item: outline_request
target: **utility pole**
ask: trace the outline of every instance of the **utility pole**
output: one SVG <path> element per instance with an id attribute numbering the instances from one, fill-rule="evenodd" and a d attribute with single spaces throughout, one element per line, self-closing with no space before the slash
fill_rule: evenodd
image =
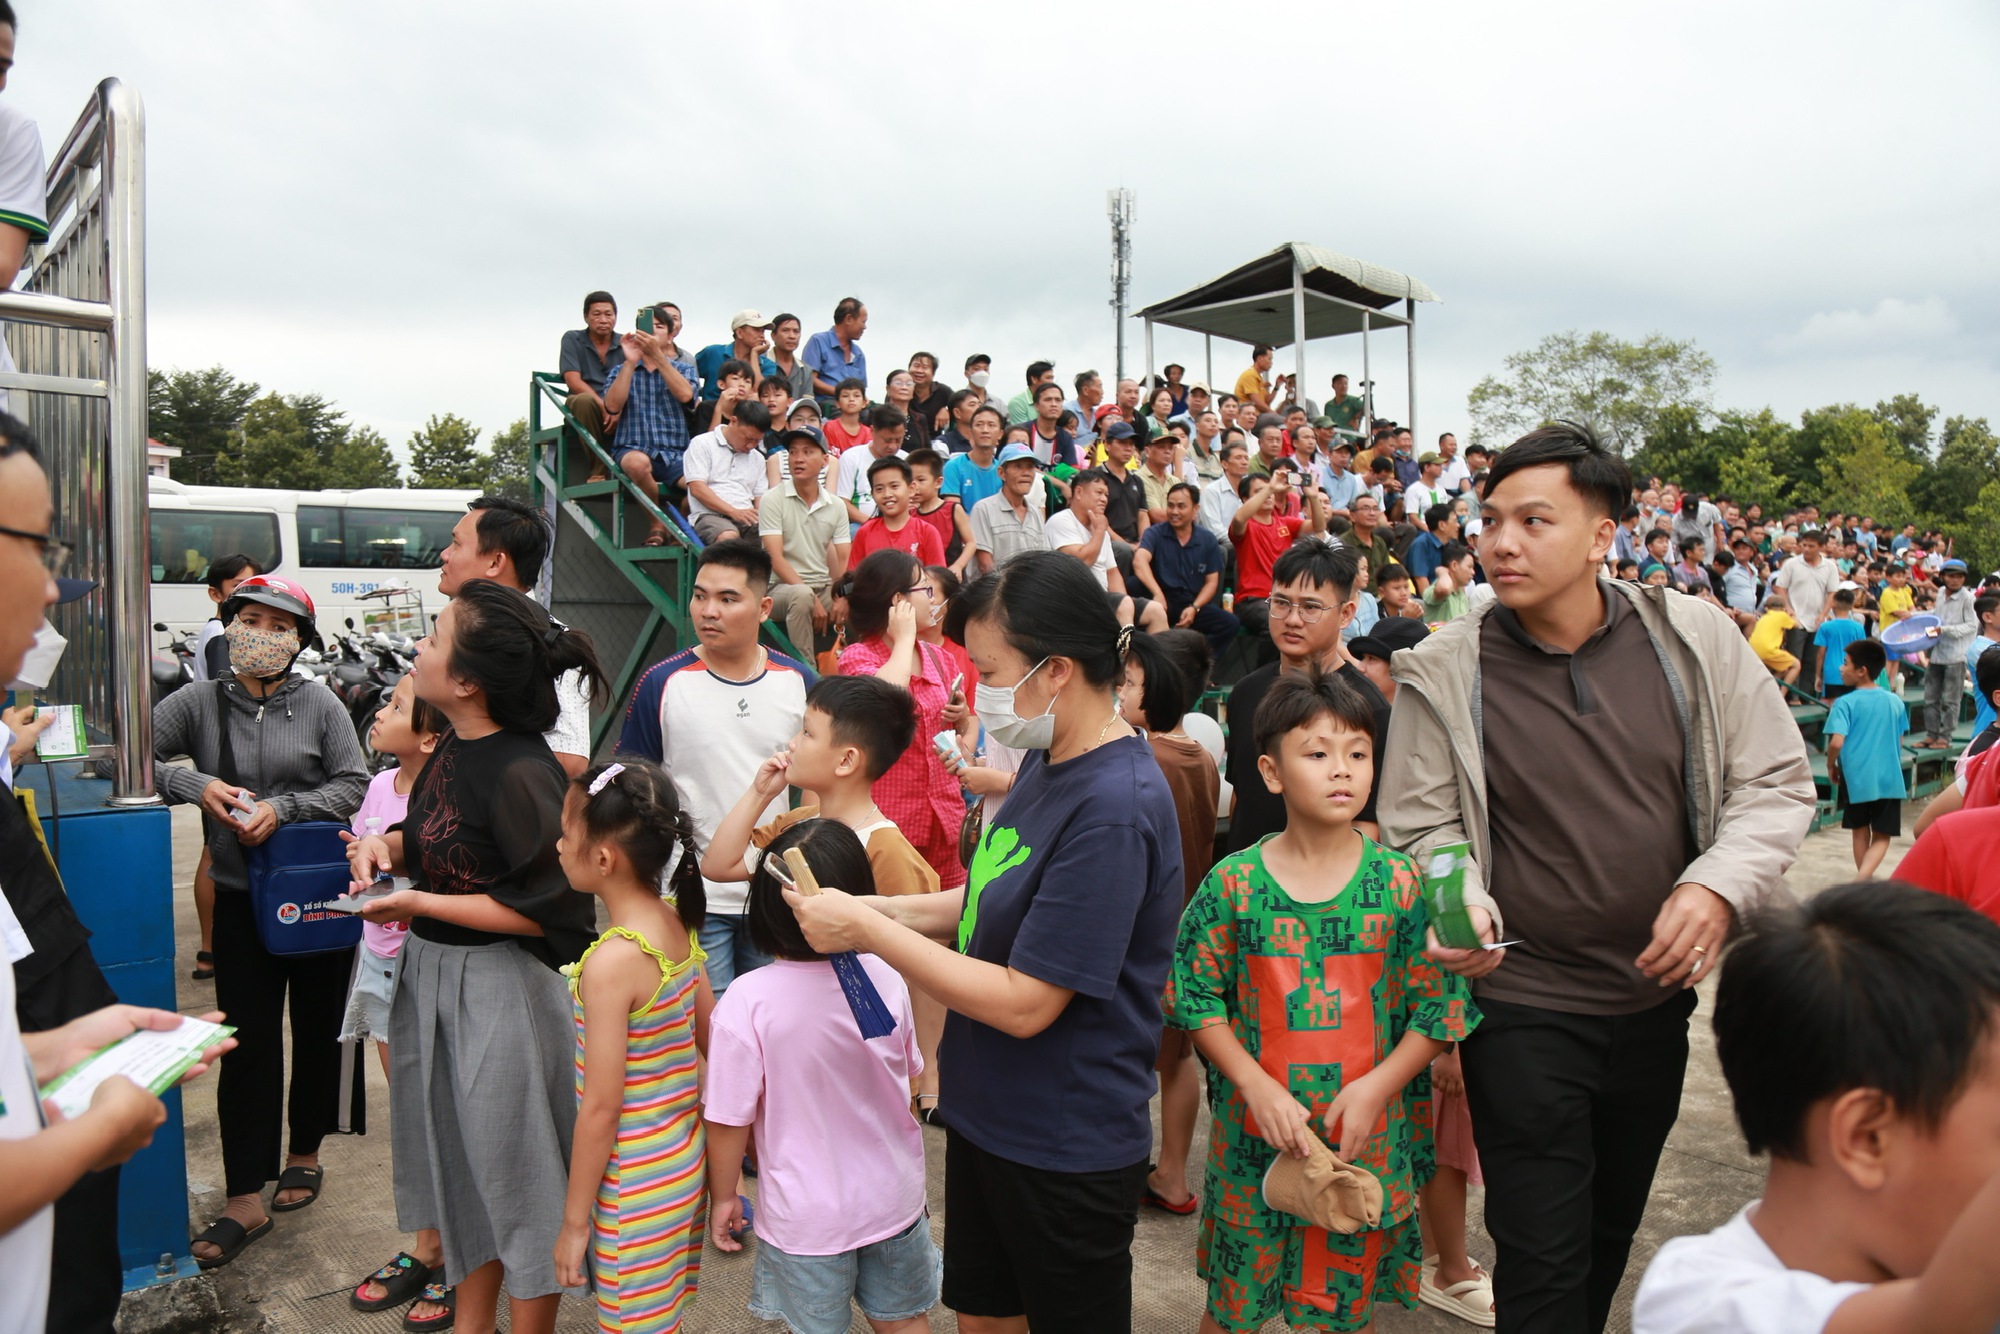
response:
<path id="1" fill-rule="evenodd" d="M 1110 304 L 1114 311 L 1116 350 L 1116 378 L 1122 380 L 1125 376 L 1125 322 L 1131 279 L 1131 231 L 1135 216 L 1134 196 L 1131 190 L 1121 187 L 1107 191 L 1108 214 L 1111 221 L 1112 245 L 1112 293 Z"/>

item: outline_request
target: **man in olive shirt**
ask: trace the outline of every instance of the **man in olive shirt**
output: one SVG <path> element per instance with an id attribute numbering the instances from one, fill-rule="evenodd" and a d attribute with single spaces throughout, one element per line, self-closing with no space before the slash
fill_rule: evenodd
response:
<path id="1" fill-rule="evenodd" d="M 831 610 L 830 588 L 846 571 L 850 550 L 848 517 L 844 506 L 820 485 L 826 462 L 826 447 L 818 431 L 803 428 L 784 431 L 778 436 L 785 449 L 787 480 L 764 498 L 758 509 L 760 539 L 773 564 L 773 581 L 770 587 L 774 616 L 785 623 L 786 632 L 802 661 L 813 662 L 817 636 L 828 629 Z"/>
<path id="2" fill-rule="evenodd" d="M 1493 1272 L 1498 1330 L 1592 1334 L 1605 1326 L 1681 1095 L 1695 985 L 1711 971 L 1739 915 L 1780 890 L 1813 816 L 1814 790 L 1801 736 L 1741 633 L 1721 609 L 1668 591 L 1599 579 L 1632 484 L 1627 466 L 1586 428 L 1561 422 L 1526 435 L 1498 457 L 1485 488 L 1480 555 L 1497 597 L 1391 660 L 1396 691 L 1379 804 L 1383 841 L 1426 861 L 1442 846 L 1469 844 L 1464 897 L 1491 950 L 1429 948 L 1441 966 L 1470 978 L 1483 1020 L 1460 1050 L 1486 1187 L 1486 1222 L 1499 1254 Z"/>
<path id="3" fill-rule="evenodd" d="M 1349 516 L 1352 530 L 1341 539 L 1346 543 L 1355 546 L 1367 557 L 1369 578 L 1367 592 L 1378 592 L 1380 573 L 1396 562 L 1389 542 L 1380 502 L 1369 492 L 1365 490 L 1356 495 L 1350 505 Z"/>

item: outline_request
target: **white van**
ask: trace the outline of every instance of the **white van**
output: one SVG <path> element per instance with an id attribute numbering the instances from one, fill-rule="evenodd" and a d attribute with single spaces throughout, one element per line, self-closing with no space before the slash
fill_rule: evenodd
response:
<path id="1" fill-rule="evenodd" d="M 467 490 L 374 489 L 306 491 L 185 485 L 154 476 L 150 481 L 152 619 L 177 632 L 198 627 L 215 614 L 205 586 L 210 560 L 241 553 L 254 558 L 265 572 L 281 574 L 303 585 L 313 598 L 323 632 L 338 631 L 349 617 L 361 625 L 364 610 L 379 610 L 379 603 L 360 602 L 360 596 L 388 582 L 401 582 L 423 595 L 428 613 L 443 608 L 434 575 L 454 526 L 479 492 Z"/>

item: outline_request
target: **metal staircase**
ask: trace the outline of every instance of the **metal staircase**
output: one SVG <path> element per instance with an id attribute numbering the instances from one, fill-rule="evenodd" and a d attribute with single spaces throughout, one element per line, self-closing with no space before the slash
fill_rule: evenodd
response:
<path id="1" fill-rule="evenodd" d="M 554 372 L 532 374 L 528 417 L 532 501 L 550 515 L 555 527 L 555 545 L 539 591 L 554 616 L 592 635 L 612 686 L 612 704 L 592 718 L 593 754 L 601 749 L 606 735 L 620 725 L 632 689 L 646 668 L 695 642 L 688 610 L 697 560 L 704 543 L 678 511 L 643 493 L 617 466 L 611 454 L 568 414 L 566 386 Z M 807 663 L 776 623 L 766 621 L 762 637 L 771 648 Z M 668 525 L 668 542 L 654 548 L 643 545 L 655 519 Z M 590 473 L 601 468 L 612 480 L 590 482 Z"/>

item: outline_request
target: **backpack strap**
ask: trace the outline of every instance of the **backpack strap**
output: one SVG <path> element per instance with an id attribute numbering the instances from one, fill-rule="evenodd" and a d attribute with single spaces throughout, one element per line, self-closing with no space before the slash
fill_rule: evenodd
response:
<path id="1" fill-rule="evenodd" d="M 219 731 L 216 776 L 230 786 L 240 788 L 242 783 L 237 779 L 232 739 L 228 723 L 227 682 L 220 680 L 213 682 L 215 699 L 217 704 L 217 723 Z"/>

